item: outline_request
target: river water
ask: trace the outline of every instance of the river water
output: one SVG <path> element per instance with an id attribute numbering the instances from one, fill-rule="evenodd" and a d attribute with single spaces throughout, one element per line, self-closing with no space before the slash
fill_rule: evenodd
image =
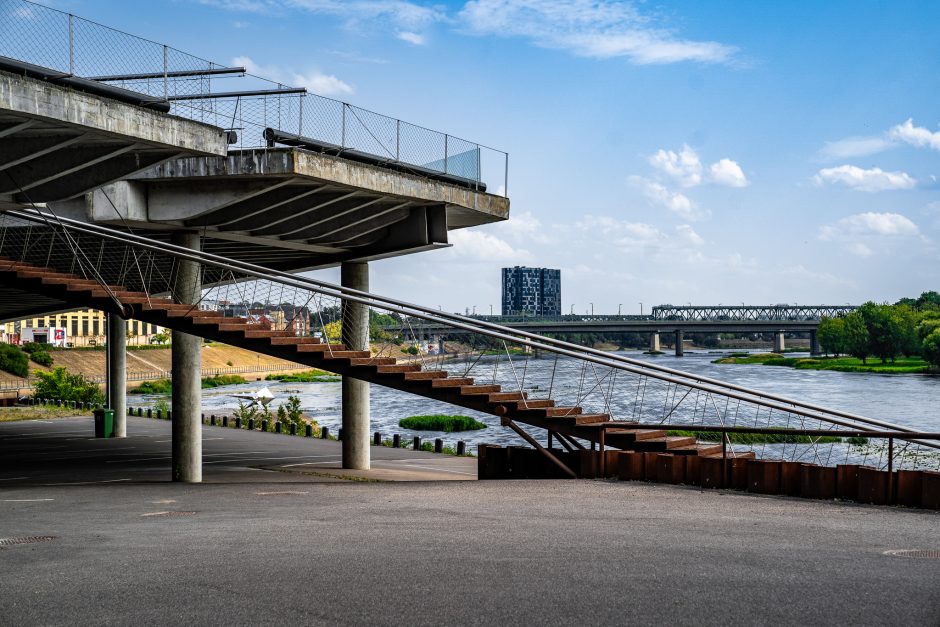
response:
<path id="1" fill-rule="evenodd" d="M 648 356 L 632 350 L 621 354 L 676 369 L 707 376 L 748 387 L 925 431 L 940 431 L 940 375 L 891 375 L 802 370 L 759 365 L 716 364 L 710 363 L 723 354 L 712 351 L 688 352 L 681 359 L 670 355 Z M 498 418 L 373 384 L 371 388 L 372 431 L 380 431 L 386 439 L 399 432 L 406 442 L 416 435 L 426 439 L 443 438 L 448 445 L 462 439 L 472 448 L 481 443 L 522 444 L 522 440 L 508 428 L 501 427 Z M 274 408 L 290 394 L 299 396 L 304 412 L 335 433 L 341 425 L 341 386 L 340 382 L 302 383 L 257 382 L 203 391 L 203 407 L 206 414 L 231 415 L 239 403 L 231 394 L 254 391 L 266 383 L 275 396 Z M 536 397 L 552 387 L 552 397 L 573 396 L 586 387 L 582 366 L 571 360 L 531 359 L 524 363 L 518 362 L 511 368 L 504 362 L 477 363 L 471 375 L 481 384 L 490 381 L 495 367 L 497 382 L 508 383 L 507 390 L 513 388 L 512 382 L 519 381 Z M 423 431 L 415 432 L 400 428 L 397 421 L 408 416 L 437 413 L 470 415 L 488 425 L 486 429 L 456 434 Z M 621 409 L 634 400 L 633 388 L 625 384 L 613 388 L 612 408 L 616 417 L 625 417 Z M 128 395 L 128 406 L 151 406 L 159 397 Z M 452 363 L 445 367 L 452 372 L 462 372 L 464 364 Z"/>

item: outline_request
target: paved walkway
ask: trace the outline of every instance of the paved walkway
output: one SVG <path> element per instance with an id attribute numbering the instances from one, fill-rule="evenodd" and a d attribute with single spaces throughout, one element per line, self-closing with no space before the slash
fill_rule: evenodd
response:
<path id="1" fill-rule="evenodd" d="M 237 433 L 206 427 L 206 484 L 191 485 L 168 483 L 168 425 L 140 418 L 130 422 L 131 437 L 124 441 L 88 440 L 88 419 L 0 425 L 0 539 L 53 536 L 49 541 L 0 546 L 0 623 L 14 625 L 283 624 L 362 625 L 763 624 L 940 625 L 940 559 L 910 559 L 885 553 L 906 549 L 940 549 L 940 515 L 936 512 L 813 501 L 617 481 L 559 481 L 361 482 L 290 472 L 259 470 L 258 466 L 322 472 L 336 454 L 335 444 L 276 435 Z M 414 472 L 435 458 L 373 447 L 373 453 L 390 471 Z"/>

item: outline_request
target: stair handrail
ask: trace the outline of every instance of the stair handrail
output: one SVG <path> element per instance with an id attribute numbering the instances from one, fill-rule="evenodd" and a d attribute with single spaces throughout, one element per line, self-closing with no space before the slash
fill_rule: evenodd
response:
<path id="1" fill-rule="evenodd" d="M 833 423 L 844 427 L 859 428 L 858 422 L 877 427 L 912 432 L 916 429 L 839 410 L 834 410 L 809 403 L 736 385 L 719 380 L 629 358 L 496 324 L 433 309 L 411 303 L 233 259 L 164 242 L 157 243 L 146 237 L 56 215 L 54 220 L 64 227 L 126 244 L 132 242 L 137 246 L 153 251 L 227 269 L 235 269 L 257 279 L 273 281 L 303 289 L 315 288 L 326 295 L 409 315 L 498 339 L 512 342 L 617 369 L 771 408 Z M 56 214 L 38 209 L 10 209 L 3 213 L 27 220 L 49 224 L 47 214 Z M 940 445 L 922 443 L 937 449 Z"/>

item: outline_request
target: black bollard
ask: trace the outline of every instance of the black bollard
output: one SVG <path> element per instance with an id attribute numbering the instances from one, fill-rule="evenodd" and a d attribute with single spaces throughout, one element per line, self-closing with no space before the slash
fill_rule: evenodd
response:
<path id="1" fill-rule="evenodd" d="M 306 424 L 305 427 L 305 434 L 304 432 L 305 437 L 313 437 L 313 428 L 312 424 Z"/>
<path id="2" fill-rule="evenodd" d="M 229 425 L 229 420 L 228 416 L 223 416 L 222 419 L 222 426 L 224 427 L 228 427 Z"/>
<path id="3" fill-rule="evenodd" d="M 392 444 L 393 448 L 400 448 L 401 446 L 401 438 L 400 434 L 394 434 L 393 437 Z"/>
<path id="4" fill-rule="evenodd" d="M 266 432 L 268 431 L 268 423 L 267 419 L 263 419 L 261 422 L 261 431 Z"/>
<path id="5" fill-rule="evenodd" d="M 295 436 L 297 435 L 297 424 L 293 422 L 290 425 L 290 435 Z"/>
<path id="6" fill-rule="evenodd" d="M 321 428 L 320 437 L 322 439 L 329 439 L 329 428 L 325 426 Z"/>
<path id="7" fill-rule="evenodd" d="M 168 410 L 167 413 L 167 420 L 171 421 L 172 423 L 172 410 Z"/>
<path id="8" fill-rule="evenodd" d="M 466 453 L 466 444 L 465 442 L 461 440 L 462 441 L 458 441 L 457 446 L 457 450 L 456 448 L 457 455 L 465 455 Z"/>
<path id="9" fill-rule="evenodd" d="M 343 439 L 343 429 L 341 428 L 339 428 L 337 434 L 337 439 L 338 441 L 342 441 Z"/>
<path id="10" fill-rule="evenodd" d="M 282 423 L 279 421 L 275 421 L 274 424 L 274 430 L 277 434 L 282 432 Z"/>
<path id="11" fill-rule="evenodd" d="M 381 439 L 381 433 L 379 432 L 375 432 L 374 435 L 374 445 L 376 446 L 380 446 L 382 442 Z"/>
<path id="12" fill-rule="evenodd" d="M 127 409 L 127 415 L 129 416 L 133 416 L 134 414 L 134 408 L 129 406 Z"/>
<path id="13" fill-rule="evenodd" d="M 413 449 L 416 451 L 421 450 L 421 439 L 418 435 L 413 438 Z"/>
<path id="14" fill-rule="evenodd" d="M 255 426 L 255 422 L 253 418 L 249 418 L 247 422 L 247 429 L 250 430 L 254 430 Z"/>
<path id="15" fill-rule="evenodd" d="M 143 415 L 143 408 L 139 407 L 137 409 L 137 415 L 138 417 L 142 417 Z"/>
<path id="16" fill-rule="evenodd" d="M 147 411 L 147 418 L 152 418 L 153 416 L 153 410 L 150 408 L 148 408 Z"/>
<path id="17" fill-rule="evenodd" d="M 210 415 L 210 425 L 215 426 L 216 424 L 216 416 L 214 415 Z"/>
<path id="18" fill-rule="evenodd" d="M 156 412 L 156 419 L 160 420 L 163 418 L 162 413 L 163 413 L 161 409 L 157 409 Z"/>
<path id="19" fill-rule="evenodd" d="M 235 428 L 237 429 L 241 429 L 242 427 L 242 422 L 240 417 L 236 417 L 235 420 Z"/>
<path id="20" fill-rule="evenodd" d="M 434 452 L 437 453 L 442 453 L 443 451 L 443 440 L 439 438 L 436 438 L 434 444 Z"/>

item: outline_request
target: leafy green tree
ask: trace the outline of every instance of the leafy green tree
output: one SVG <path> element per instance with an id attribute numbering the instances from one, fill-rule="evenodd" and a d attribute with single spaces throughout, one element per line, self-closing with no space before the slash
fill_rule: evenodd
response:
<path id="1" fill-rule="evenodd" d="M 38 380 L 35 385 L 34 394 L 37 397 L 79 402 L 100 403 L 104 402 L 104 395 L 96 384 L 88 380 L 82 374 L 71 374 L 65 368 L 60 366 L 49 372 L 35 371 Z"/>
<path id="2" fill-rule="evenodd" d="M 843 323 L 844 351 L 866 363 L 868 357 L 871 353 L 869 346 L 869 334 L 861 314 L 857 312 L 853 312 L 845 317 Z"/>
<path id="3" fill-rule="evenodd" d="M 920 297 L 916 300 L 915 307 L 920 310 L 928 311 L 932 310 L 935 311 L 940 310 L 940 293 L 933 291 L 929 291 L 921 294 Z"/>
<path id="4" fill-rule="evenodd" d="M 832 353 L 837 356 L 842 353 L 846 352 L 845 327 L 845 322 L 843 318 L 839 317 L 833 318 L 823 317 L 817 331 L 817 339 L 823 349 L 828 353 Z"/>
<path id="5" fill-rule="evenodd" d="M 921 352 L 924 359 L 935 366 L 940 366 L 940 328 L 936 328 L 923 339 Z"/>
<path id="6" fill-rule="evenodd" d="M 903 342 L 900 317 L 893 307 L 885 304 L 879 305 L 869 301 L 861 306 L 858 311 L 863 320 L 869 336 L 868 352 L 879 358 L 884 363 L 889 359 L 894 360 L 901 351 L 901 346 Z"/>

